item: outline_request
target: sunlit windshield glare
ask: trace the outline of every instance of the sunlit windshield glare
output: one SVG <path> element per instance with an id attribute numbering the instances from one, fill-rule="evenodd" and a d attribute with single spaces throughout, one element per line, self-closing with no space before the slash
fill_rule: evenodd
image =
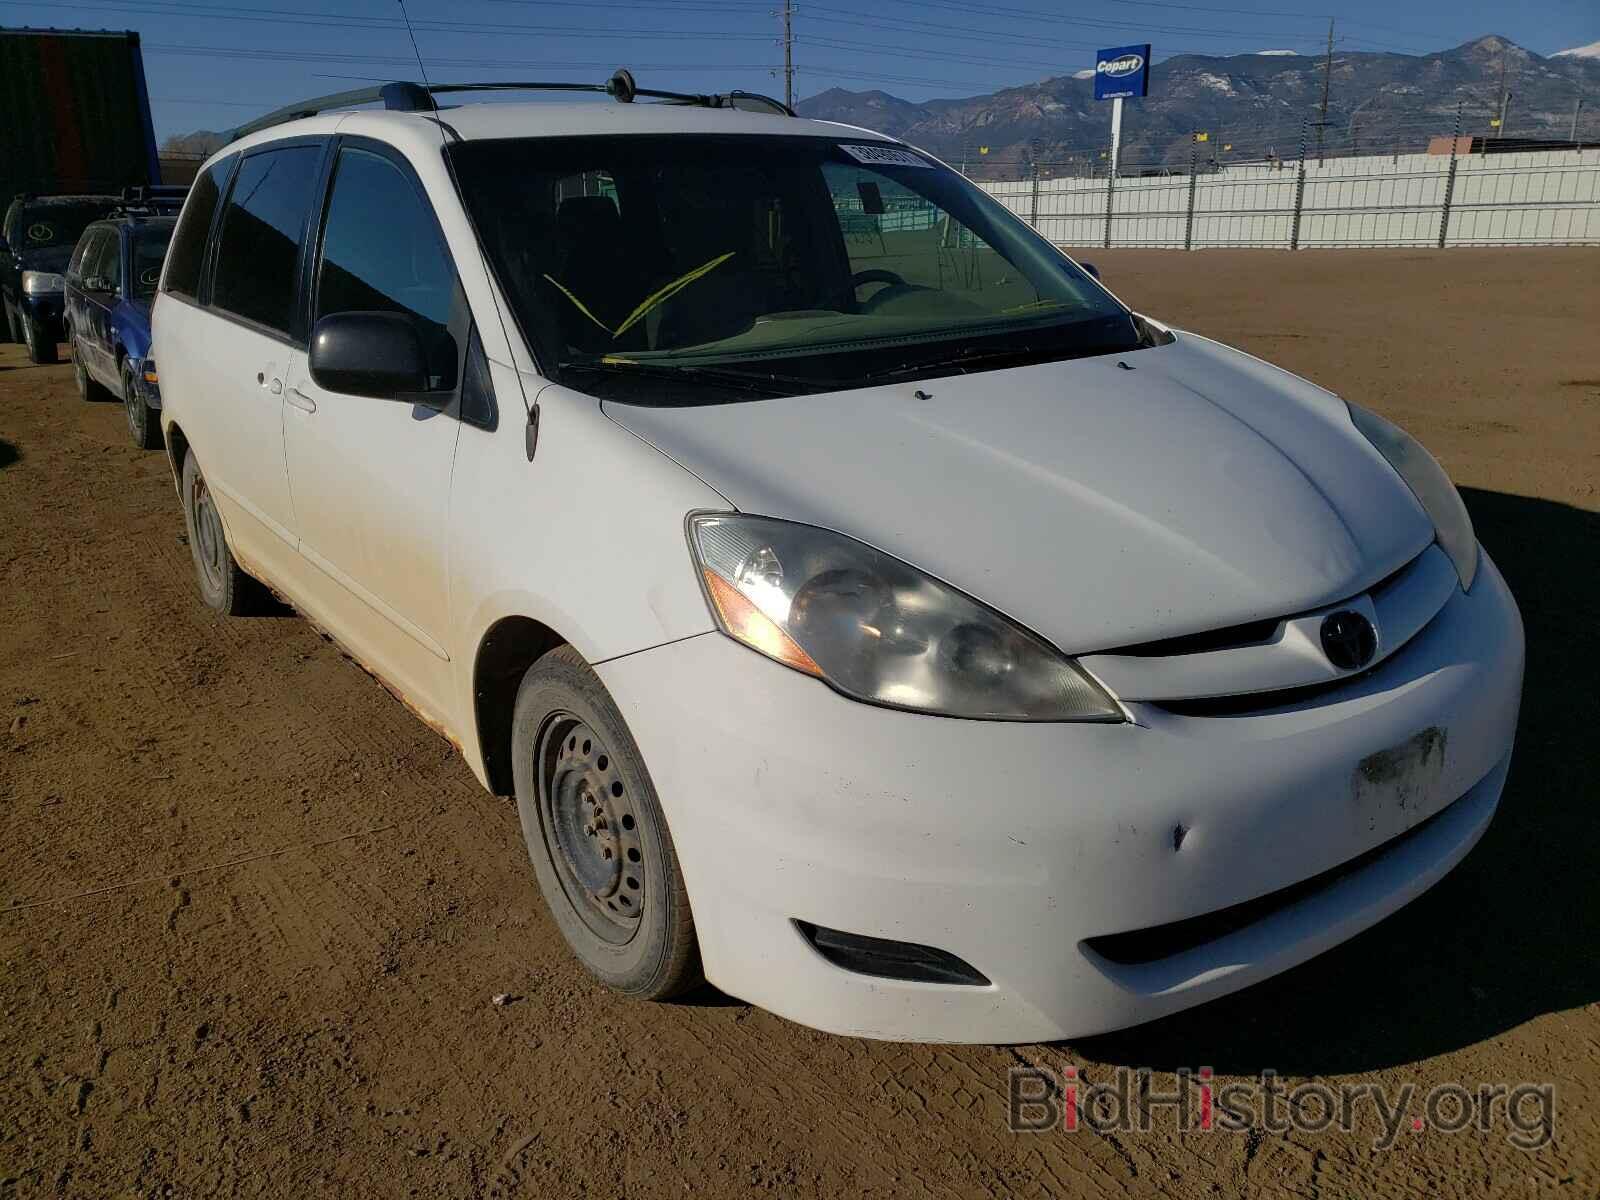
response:
<path id="1" fill-rule="evenodd" d="M 883 361 L 938 360 L 972 349 L 1038 349 L 1041 357 L 1060 357 L 1077 340 L 1085 353 L 1132 347 L 1138 339 L 1128 314 L 1107 293 L 959 175 L 910 150 L 874 142 L 804 138 L 660 136 L 476 141 L 452 146 L 463 193 L 479 233 L 542 364 L 750 369 L 826 377 L 837 386 L 851 386 Z"/>

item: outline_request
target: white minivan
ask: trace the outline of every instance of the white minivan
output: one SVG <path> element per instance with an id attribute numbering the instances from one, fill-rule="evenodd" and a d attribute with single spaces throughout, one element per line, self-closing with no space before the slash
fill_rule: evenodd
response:
<path id="1" fill-rule="evenodd" d="M 435 107 L 434 89 L 402 85 L 310 103 L 259 121 L 207 163 L 183 209 L 153 315 L 162 423 L 204 601 L 239 614 L 269 588 L 330 634 L 458 749 L 486 788 L 516 797 L 534 870 L 554 920 L 585 967 L 623 994 L 660 999 L 707 979 L 726 992 L 826 1031 L 899 1039 L 1008 1042 L 1086 1035 L 1156 1018 L 1282 971 L 1368 927 L 1443 877 L 1479 839 L 1496 809 L 1509 768 L 1524 666 L 1520 615 L 1453 485 L 1414 439 L 1367 409 L 1243 353 L 1137 314 L 987 194 L 921 151 L 862 129 L 800 119 L 760 97 L 649 94 L 622 73 L 590 97 Z"/>

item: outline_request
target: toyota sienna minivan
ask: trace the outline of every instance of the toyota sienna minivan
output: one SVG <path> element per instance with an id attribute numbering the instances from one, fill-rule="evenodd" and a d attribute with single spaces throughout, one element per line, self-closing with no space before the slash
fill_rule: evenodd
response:
<path id="1" fill-rule="evenodd" d="M 1137 313 L 980 189 L 920 150 L 864 129 L 801 119 L 761 97 L 651 94 L 622 73 L 589 96 L 473 104 L 475 88 L 402 85 L 295 107 L 251 125 L 204 166 L 176 229 L 153 314 L 161 420 L 204 602 L 241 614 L 268 588 L 333 637 L 460 751 L 485 788 L 515 797 L 539 889 L 575 957 L 620 994 L 664 999 L 706 980 L 730 994 L 823 1030 L 880 1038 L 1014 1043 L 1096 1033 L 1159 1017 L 1283 971 L 1370 926 L 1442 878 L 1485 832 L 1507 779 L 1524 667 L 1520 614 L 1453 486 L 1417 441 L 1366 408 L 1244 353 Z"/>

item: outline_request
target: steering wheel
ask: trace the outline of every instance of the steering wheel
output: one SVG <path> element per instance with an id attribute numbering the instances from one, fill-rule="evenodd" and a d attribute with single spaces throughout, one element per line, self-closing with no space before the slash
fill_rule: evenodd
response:
<path id="1" fill-rule="evenodd" d="M 899 275 L 894 272 L 884 269 L 867 269 L 855 273 L 851 280 L 852 291 L 858 290 L 863 286 L 870 283 L 879 283 L 895 286 L 904 287 L 908 286 L 905 280 Z"/>
<path id="2" fill-rule="evenodd" d="M 858 303 L 858 311 L 865 314 L 875 313 L 886 304 L 909 294 L 934 290 L 922 285 L 910 284 L 894 272 L 882 269 L 870 269 L 858 272 L 852 276 L 852 295 L 855 289 L 870 283 L 881 283 L 885 285 L 866 300 Z"/>

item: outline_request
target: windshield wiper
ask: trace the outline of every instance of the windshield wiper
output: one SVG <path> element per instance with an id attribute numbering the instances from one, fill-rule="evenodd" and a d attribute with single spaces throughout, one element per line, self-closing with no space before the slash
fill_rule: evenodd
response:
<path id="1" fill-rule="evenodd" d="M 941 369 L 991 367 L 1060 361 L 1128 351 L 1143 346 L 1142 340 L 1133 346 L 1123 342 L 1110 341 L 1061 346 L 1012 345 L 994 350 L 968 349 L 954 354 L 913 361 L 872 372 L 865 378 L 872 382 L 881 382 Z"/>
<path id="2" fill-rule="evenodd" d="M 832 386 L 828 381 L 756 370 L 746 371 L 690 365 L 671 366 L 619 358 L 591 359 L 562 362 L 558 369 L 634 376 L 684 382 L 699 382 L 765 395 L 784 395 L 796 390 L 807 392 L 830 390 Z"/>
<path id="3" fill-rule="evenodd" d="M 949 368 L 963 368 L 1033 359 L 1036 353 L 1033 347 L 1024 345 L 989 351 L 969 350 L 957 354 L 909 362 L 869 373 L 865 378 L 876 383 L 934 370 Z"/>

